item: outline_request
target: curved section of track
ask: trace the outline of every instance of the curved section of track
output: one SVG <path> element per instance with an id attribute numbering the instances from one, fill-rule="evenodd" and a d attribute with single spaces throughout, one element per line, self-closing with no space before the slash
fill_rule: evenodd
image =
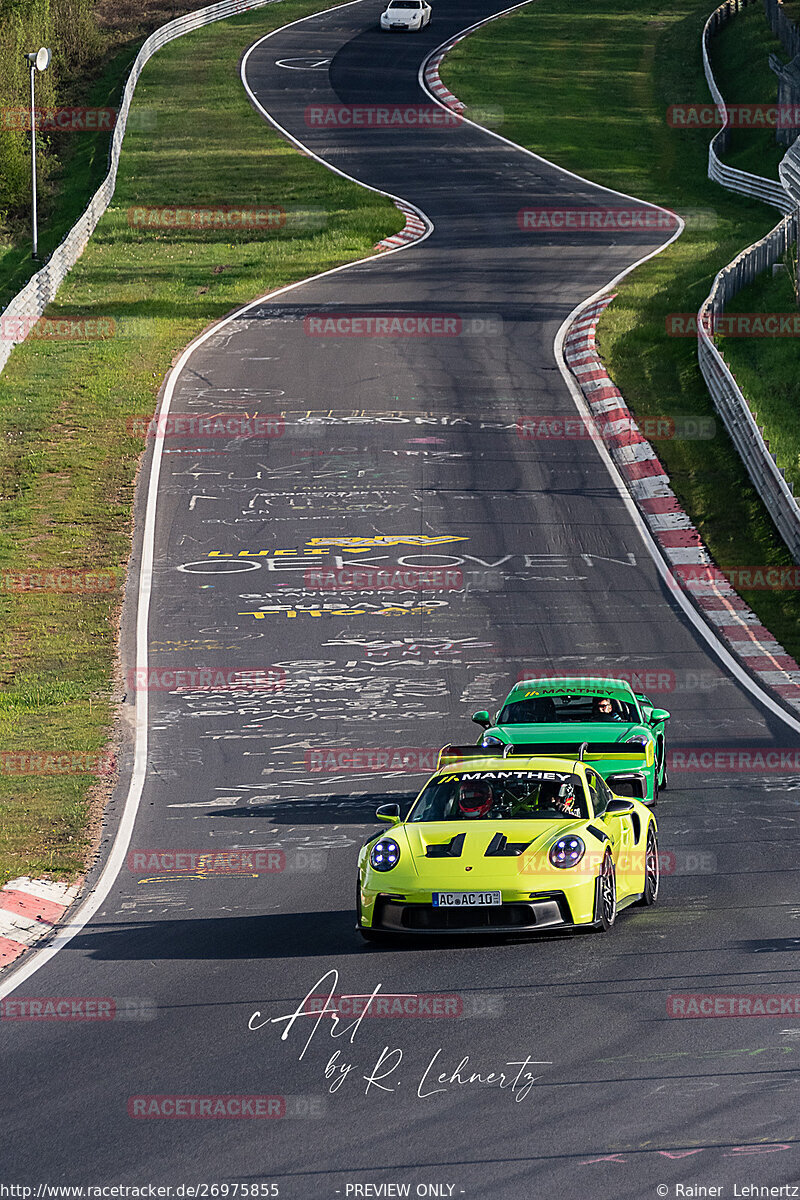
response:
<path id="1" fill-rule="evenodd" d="M 15 995 L 143 997 L 150 1021 L 2 1023 L 6 1093 L 15 1099 L 6 1158 L 13 1178 L 81 1183 L 276 1181 L 282 1197 L 380 1196 L 365 1185 L 439 1186 L 441 1196 L 643 1196 L 682 1181 L 784 1183 L 797 1169 L 792 1105 L 797 1047 L 786 1020 L 677 1020 L 667 1014 L 670 994 L 793 993 L 793 914 L 797 813 L 790 779 L 698 773 L 674 777 L 658 812 L 668 872 L 658 907 L 622 914 L 613 934 L 503 944 L 455 942 L 377 952 L 356 942 L 352 909 L 355 857 L 382 797 L 407 797 L 427 773 L 374 768 L 398 747 L 418 755 L 448 739 L 470 739 L 469 713 L 498 699 L 522 670 L 621 668 L 654 671 L 655 694 L 673 713 L 673 742 L 728 748 L 786 743 L 785 728 L 728 675 L 675 604 L 590 439 L 523 440 L 516 432 L 520 415 L 575 419 L 575 407 L 552 354 L 557 330 L 580 301 L 658 245 L 660 234 L 528 233 L 516 223 L 520 208 L 570 208 L 627 203 L 467 125 L 345 129 L 308 111 L 430 104 L 416 81 L 421 61 L 438 43 L 492 12 L 490 3 L 437 4 L 434 28 L 416 37 L 389 38 L 376 31 L 379 3 L 365 0 L 288 27 L 258 44 L 246 59 L 247 84 L 269 117 L 332 166 L 417 206 L 435 225 L 425 243 L 323 276 L 247 307 L 198 343 L 173 380 L 175 412 L 282 413 L 283 437 L 173 441 L 164 446 L 155 533 L 149 647 L 151 671 L 202 666 L 272 671 L 267 687 L 157 689 L 150 691 L 147 771 L 131 849 L 279 850 L 287 870 L 220 873 L 205 859 L 183 875 L 153 866 L 124 868 L 91 922 Z M 282 1095 L 282 1120 L 139 1120 L 130 1097 Z M 394 1002 L 350 1028 L 288 1016 L 310 992 L 368 996 L 379 986 Z M 449 570 L 444 590 L 384 592 L 378 571 Z M 285 69 L 285 61 L 327 64 L 325 69 Z"/>

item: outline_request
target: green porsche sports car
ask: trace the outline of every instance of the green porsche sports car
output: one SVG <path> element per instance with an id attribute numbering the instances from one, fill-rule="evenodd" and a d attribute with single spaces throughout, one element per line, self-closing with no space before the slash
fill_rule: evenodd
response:
<path id="1" fill-rule="evenodd" d="M 385 804 L 376 814 L 393 828 L 370 836 L 361 851 L 358 864 L 357 929 L 365 940 L 376 941 L 395 934 L 522 933 L 581 927 L 609 931 L 620 909 L 632 904 L 653 905 L 660 889 L 657 826 L 654 814 L 640 801 L 613 795 L 593 766 L 581 760 L 514 754 L 498 757 L 493 748 L 444 747 L 436 771 L 403 819 L 398 804 Z"/>
<path id="2" fill-rule="evenodd" d="M 644 694 L 634 692 L 626 680 L 582 676 L 523 680 L 514 687 L 499 710 L 493 724 L 488 711 L 477 712 L 471 718 L 484 729 L 479 745 L 497 747 L 510 744 L 529 753 L 580 756 L 594 765 L 614 792 L 633 796 L 652 806 L 667 785 L 665 725 L 671 713 L 654 706 Z"/>

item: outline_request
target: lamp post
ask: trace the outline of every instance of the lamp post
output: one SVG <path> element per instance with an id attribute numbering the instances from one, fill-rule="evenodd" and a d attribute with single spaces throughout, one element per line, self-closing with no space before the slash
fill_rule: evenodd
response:
<path id="1" fill-rule="evenodd" d="M 49 65 L 51 58 L 51 50 L 42 46 L 37 52 L 28 53 L 25 57 L 30 66 L 31 127 L 32 171 L 32 239 L 33 243 L 32 254 L 33 260 L 38 260 L 38 232 L 37 199 L 36 148 L 35 89 L 35 75 L 37 70 L 43 72 Z"/>

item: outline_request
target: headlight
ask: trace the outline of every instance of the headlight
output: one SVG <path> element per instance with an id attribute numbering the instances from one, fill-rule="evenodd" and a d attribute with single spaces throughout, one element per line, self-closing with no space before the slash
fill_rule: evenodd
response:
<path id="1" fill-rule="evenodd" d="M 626 739 L 625 745 L 634 744 L 641 746 L 644 752 L 646 766 L 652 766 L 655 760 L 655 753 L 654 744 L 652 740 L 643 735 L 634 735 Z"/>
<path id="2" fill-rule="evenodd" d="M 574 835 L 568 835 L 558 839 L 551 847 L 549 853 L 549 861 L 554 867 L 563 868 L 570 868 L 576 865 L 584 855 L 585 845 L 582 839 Z"/>
<path id="3" fill-rule="evenodd" d="M 484 736 L 481 740 L 481 746 L 500 746 L 504 745 L 501 739 L 493 736 Z"/>
<path id="4" fill-rule="evenodd" d="M 373 846 L 370 853 L 370 863 L 375 870 L 382 871 L 389 871 L 397 865 L 400 855 L 400 849 L 395 840 L 388 838 L 380 838 Z"/>

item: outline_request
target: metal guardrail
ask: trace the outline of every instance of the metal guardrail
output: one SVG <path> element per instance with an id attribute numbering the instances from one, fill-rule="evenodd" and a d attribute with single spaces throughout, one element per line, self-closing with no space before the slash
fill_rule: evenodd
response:
<path id="1" fill-rule="evenodd" d="M 108 207 L 114 193 L 119 159 L 128 116 L 137 81 L 146 63 L 160 48 L 184 34 L 228 17 L 266 6 L 277 0 L 220 0 L 220 2 L 170 21 L 153 32 L 142 45 L 127 78 L 110 147 L 108 173 L 81 216 L 52 254 L 47 262 L 11 300 L 1 314 L 0 335 L 0 372 L 4 367 L 15 345 L 25 340 L 33 324 L 53 300 L 59 287 L 82 253 L 101 217 Z"/>
<path id="2" fill-rule="evenodd" d="M 727 150 L 730 138 L 730 128 L 727 107 L 716 83 L 710 63 L 708 48 L 711 37 L 735 15 L 756 0 L 725 0 L 709 17 L 704 27 L 702 37 L 702 51 L 704 71 L 708 86 L 721 117 L 723 127 L 716 133 L 709 146 L 708 163 L 708 175 L 712 180 L 733 191 L 753 198 L 757 198 L 788 214 L 792 209 L 792 204 L 780 183 L 725 165 L 719 156 Z"/>
<path id="3" fill-rule="evenodd" d="M 797 217 L 793 214 L 788 216 L 762 240 L 747 249 L 717 274 L 710 293 L 698 313 L 698 355 L 699 365 L 717 411 L 720 415 L 760 496 L 796 562 L 800 563 L 800 506 L 769 448 L 755 416 L 713 341 L 714 320 L 723 313 L 727 302 L 743 287 L 779 259 L 797 238 L 798 226 Z"/>
<path id="4" fill-rule="evenodd" d="M 800 223 L 800 138 L 795 142 L 779 165 L 780 184 L 727 167 L 719 161 L 718 154 L 727 144 L 729 131 L 726 109 L 709 64 L 708 42 L 711 35 L 751 0 L 729 0 L 713 12 L 704 26 L 702 41 L 704 68 L 711 93 L 722 114 L 724 127 L 712 140 L 709 149 L 709 177 L 734 191 L 765 200 L 787 214 L 777 227 L 758 242 L 747 248 L 717 274 L 710 292 L 698 311 L 698 359 L 700 368 L 714 403 L 762 500 L 796 562 L 800 563 L 800 507 L 771 452 L 756 418 L 717 347 L 713 344 L 714 321 L 724 313 L 725 305 L 745 286 L 780 259 L 797 239 Z"/>
<path id="5" fill-rule="evenodd" d="M 797 138 L 779 164 L 779 175 L 782 184 L 792 201 L 795 209 L 800 208 L 800 138 Z"/>
<path id="6" fill-rule="evenodd" d="M 800 561 L 800 508 L 769 450 L 745 399 L 706 330 L 714 316 L 721 314 L 727 301 L 779 257 L 797 236 L 798 219 L 792 214 L 760 242 L 746 250 L 718 274 L 711 291 L 698 314 L 698 356 L 701 370 L 716 406 L 758 490 L 796 561 Z M 224 0 L 165 24 L 147 38 L 134 61 L 125 86 L 110 149 L 108 173 L 81 216 L 41 270 L 37 272 L 3 310 L 0 331 L 0 372 L 4 367 L 15 345 L 26 338 L 32 322 L 40 317 L 84 249 L 113 196 L 123 138 L 136 84 L 147 61 L 163 46 L 186 33 L 225 18 L 267 6 L 277 0 Z M 800 138 L 780 163 L 781 185 L 725 166 L 717 157 L 728 141 L 727 111 L 711 70 L 707 49 L 710 36 L 742 8 L 756 0 L 727 0 L 712 13 L 703 29 L 702 44 L 704 67 L 710 90 L 723 115 L 723 126 L 709 147 L 709 176 L 729 189 L 762 199 L 787 213 L 800 204 Z M 9 333 L 13 319 L 19 322 L 18 335 Z"/>
<path id="7" fill-rule="evenodd" d="M 790 60 L 794 58 L 800 53 L 800 27 L 788 18 L 782 4 L 777 0 L 764 0 L 764 6 L 770 26 L 774 34 L 781 41 L 784 51 Z"/>

